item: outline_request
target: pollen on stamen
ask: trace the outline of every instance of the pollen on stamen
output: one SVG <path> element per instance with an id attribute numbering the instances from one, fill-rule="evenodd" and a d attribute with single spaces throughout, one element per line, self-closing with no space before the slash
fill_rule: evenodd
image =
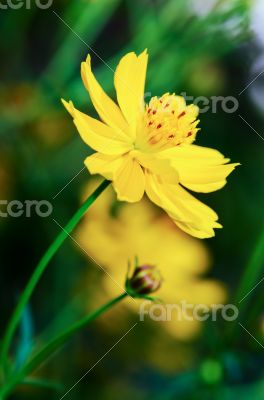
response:
<path id="1" fill-rule="evenodd" d="M 152 136 L 149 140 L 149 143 L 153 145 L 157 144 L 158 142 L 158 140 L 154 137 L 156 136 Z"/>
<path id="2" fill-rule="evenodd" d="M 187 113 L 184 111 L 178 115 L 178 119 L 179 119 L 185 115 Z"/>
<path id="3" fill-rule="evenodd" d="M 145 125 L 142 140 L 143 145 L 150 146 L 154 152 L 156 149 L 164 149 L 182 145 L 183 143 L 190 144 L 194 139 L 197 131 L 196 126 L 198 122 L 193 121 L 190 113 L 190 118 L 186 118 L 189 116 L 189 109 L 183 106 L 176 101 L 177 100 L 174 95 L 159 97 L 155 97 L 151 99 L 150 103 L 146 106 L 144 124 Z"/>

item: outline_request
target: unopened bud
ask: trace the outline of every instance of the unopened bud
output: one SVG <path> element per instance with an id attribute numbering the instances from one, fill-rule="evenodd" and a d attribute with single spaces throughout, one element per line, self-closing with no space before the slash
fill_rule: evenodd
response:
<path id="1" fill-rule="evenodd" d="M 133 275 L 127 279 L 126 283 L 126 287 L 129 293 L 130 293 L 136 297 L 138 295 L 147 295 L 152 293 L 156 291 L 160 288 L 162 282 L 162 278 L 160 273 L 155 266 L 149 265 L 144 265 L 140 266 L 137 266 L 134 271 Z"/>

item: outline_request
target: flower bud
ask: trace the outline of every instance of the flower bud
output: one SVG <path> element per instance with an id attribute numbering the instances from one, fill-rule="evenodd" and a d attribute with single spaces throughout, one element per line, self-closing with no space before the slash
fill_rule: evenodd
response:
<path id="1" fill-rule="evenodd" d="M 146 265 L 138 266 L 136 267 L 132 276 L 127 279 L 126 286 L 127 290 L 134 296 L 141 295 L 147 295 L 152 293 L 156 291 L 160 288 L 162 282 L 162 278 L 160 273 L 155 266 L 150 265 Z"/>

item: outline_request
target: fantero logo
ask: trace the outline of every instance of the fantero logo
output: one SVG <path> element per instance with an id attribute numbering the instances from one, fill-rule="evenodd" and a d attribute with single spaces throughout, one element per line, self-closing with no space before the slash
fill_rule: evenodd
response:
<path id="1" fill-rule="evenodd" d="M 23 216 L 29 218 L 34 214 L 42 218 L 50 216 L 53 210 L 52 204 L 46 200 L 26 200 L 22 202 L 18 200 L 10 200 L 12 201 L 4 200 L 0 200 L 0 217 L 3 218 L 11 217 L 16 218 Z"/>
<path id="2" fill-rule="evenodd" d="M 4 1 L 0 1 L 0 9 L 4 10 L 9 9 L 17 10 L 23 8 L 30 9 L 34 7 L 34 6 L 40 9 L 47 9 L 51 7 L 53 3 L 53 0 L 8 0 Z"/>

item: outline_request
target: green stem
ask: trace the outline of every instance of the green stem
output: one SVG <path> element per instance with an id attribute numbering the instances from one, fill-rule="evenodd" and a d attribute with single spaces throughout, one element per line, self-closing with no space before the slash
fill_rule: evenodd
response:
<path id="1" fill-rule="evenodd" d="M 252 294 L 253 294 L 255 289 L 258 290 L 258 283 L 260 283 L 260 275 L 263 267 L 264 255 L 263 251 L 264 245 L 264 230 L 262 230 L 246 266 L 238 287 L 234 299 L 234 304 L 238 307 L 239 311 L 239 317 L 240 319 L 244 317 Z M 226 332 L 226 340 L 232 343 L 236 340 L 239 335 L 237 332 L 240 328 L 236 320 L 228 325 Z M 247 315 L 247 322 L 249 318 Z"/>
<path id="2" fill-rule="evenodd" d="M 248 263 L 245 270 L 239 286 L 237 290 L 236 296 L 235 303 L 239 305 L 240 312 L 242 312 L 246 307 L 251 297 L 251 291 L 253 292 L 254 288 L 258 284 L 263 266 L 264 256 L 263 250 L 264 248 L 264 229 L 263 229 L 258 239 L 252 254 Z"/>
<path id="3" fill-rule="evenodd" d="M 20 372 L 12 377 L 6 384 L 0 392 L 0 400 L 2 396 L 7 396 L 17 384 L 18 384 L 27 376 L 42 364 L 50 356 L 60 348 L 75 334 L 80 331 L 92 321 L 108 310 L 113 306 L 125 298 L 128 294 L 126 292 L 113 299 L 99 308 L 93 312 L 89 314 L 75 323 L 63 332 L 53 339 L 47 344 L 25 365 Z"/>
<path id="4" fill-rule="evenodd" d="M 80 208 L 73 216 L 63 230 L 59 234 L 44 254 L 34 271 L 26 287 L 21 295 L 17 305 L 10 320 L 3 340 L 0 360 L 3 367 L 5 367 L 8 357 L 8 353 L 12 340 L 14 334 L 18 325 L 25 306 L 32 294 L 37 284 L 50 261 L 68 236 L 73 230 L 84 214 L 110 183 L 108 180 L 104 180 L 100 185 L 87 199 Z"/>

